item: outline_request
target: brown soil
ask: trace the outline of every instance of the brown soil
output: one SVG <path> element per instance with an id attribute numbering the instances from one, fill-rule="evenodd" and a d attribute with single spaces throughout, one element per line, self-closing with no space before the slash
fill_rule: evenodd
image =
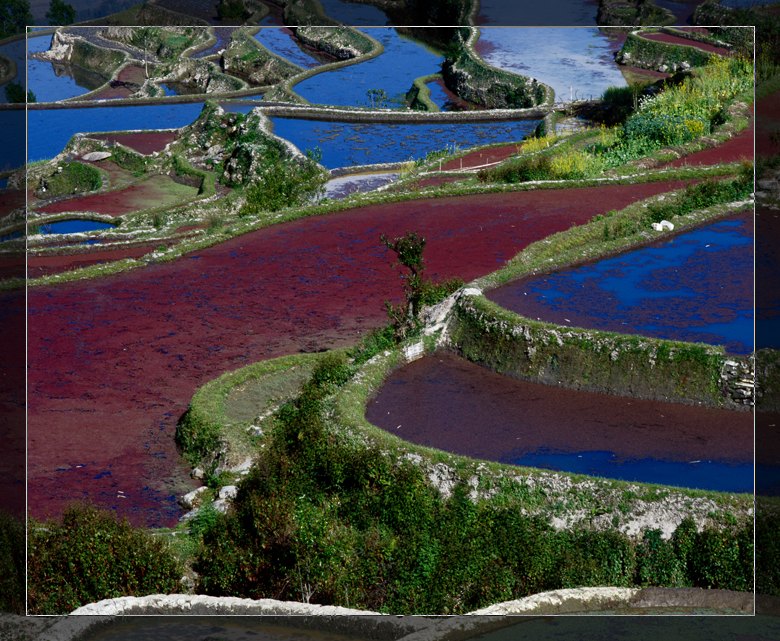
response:
<path id="1" fill-rule="evenodd" d="M 173 204 L 177 199 L 175 195 L 168 194 L 166 188 L 166 182 L 172 182 L 169 177 L 153 176 L 151 178 L 123 189 L 61 200 L 39 208 L 37 211 L 41 213 L 91 212 L 107 215 L 117 216 L 155 206 L 161 206 L 165 204 Z M 192 196 L 196 194 L 196 189 L 192 188 Z"/>
<path id="2" fill-rule="evenodd" d="M 167 263 L 95 280 L 28 290 L 29 443 L 28 492 L 31 516 L 58 515 L 71 500 L 84 498 L 128 516 L 134 524 L 172 525 L 181 514 L 174 495 L 193 487 L 173 442 L 175 425 L 196 389 L 219 374 L 256 361 L 292 353 L 354 344 L 362 333 L 386 323 L 384 300 L 401 301 L 401 284 L 391 256 L 378 240 L 381 233 L 396 236 L 413 229 L 427 238 L 426 259 L 429 277 L 470 279 L 491 272 L 530 243 L 590 219 L 594 215 L 685 184 L 678 182 L 480 195 L 371 206 L 263 229 Z"/>
<path id="3" fill-rule="evenodd" d="M 144 68 L 138 65 L 128 65 L 118 73 L 116 78 L 110 81 L 108 86 L 96 93 L 89 97 L 92 100 L 125 99 L 137 91 L 146 79 Z"/>

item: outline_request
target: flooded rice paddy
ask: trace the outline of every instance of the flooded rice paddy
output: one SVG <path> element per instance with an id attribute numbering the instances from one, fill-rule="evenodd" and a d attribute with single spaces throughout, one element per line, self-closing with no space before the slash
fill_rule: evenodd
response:
<path id="1" fill-rule="evenodd" d="M 595 262 L 509 283 L 486 294 L 491 300 L 522 315 L 564 325 L 645 335 L 660 338 L 724 345 L 729 353 L 744 354 L 753 351 L 753 223 L 751 215 L 745 214 L 713 223 L 654 244 Z"/>
<path id="2" fill-rule="evenodd" d="M 539 121 L 535 120 L 508 122 L 440 123 L 403 124 L 399 123 L 347 123 L 272 117 L 274 133 L 291 141 L 301 150 L 311 150 L 318 146 L 322 153 L 322 164 L 329 169 L 346 166 L 391 162 L 401 162 L 425 157 L 431 151 L 462 148 L 506 141 L 519 141 L 534 131 Z"/>
<path id="3" fill-rule="evenodd" d="M 109 78 L 73 65 L 39 60 L 29 57 L 27 61 L 27 76 L 28 88 L 33 91 L 37 102 L 51 102 L 79 96 L 98 88 L 109 80 Z M 51 35 L 29 37 L 27 43 L 29 54 L 36 53 L 48 50 L 52 39 Z"/>
<path id="4" fill-rule="evenodd" d="M 313 76 L 295 85 L 293 90 L 308 101 L 318 104 L 370 107 L 405 107 L 405 95 L 410 89 L 415 78 L 439 72 L 443 57 L 416 40 L 401 35 L 393 28 L 368 28 L 360 30 L 383 44 L 384 51 L 377 56 L 368 60 Z M 372 98 L 373 91 L 384 91 L 384 98 Z"/>
<path id="5" fill-rule="evenodd" d="M 100 221 L 85 219 L 66 219 L 38 225 L 37 232 L 44 235 L 57 234 L 62 234 L 79 233 L 109 229 L 113 228 L 117 225 L 111 223 Z"/>
<path id="6" fill-rule="evenodd" d="M 393 372 L 366 409 L 367 420 L 404 440 L 466 456 L 506 463 L 627 480 L 733 492 L 753 492 L 753 421 L 750 412 L 739 412 L 586 392 L 517 380 L 497 374 L 450 353 L 437 353 L 406 365 Z"/>
<path id="7" fill-rule="evenodd" d="M 613 58 L 614 46 L 609 39 L 601 30 L 594 28 L 561 29 L 557 28 L 486 28 L 481 29 L 476 47 L 477 51 L 486 62 L 501 69 L 535 78 L 553 88 L 556 102 L 597 98 L 610 86 L 625 86 L 626 82 Z"/>
<path id="8" fill-rule="evenodd" d="M 323 63 L 312 54 L 300 46 L 290 30 L 282 25 L 276 17 L 269 15 L 260 24 L 261 28 L 254 37 L 260 44 L 273 53 L 305 69 L 318 66 Z"/>

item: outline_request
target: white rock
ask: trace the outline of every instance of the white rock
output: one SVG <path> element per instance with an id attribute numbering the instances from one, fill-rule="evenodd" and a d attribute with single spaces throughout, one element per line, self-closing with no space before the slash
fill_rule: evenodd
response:
<path id="1" fill-rule="evenodd" d="M 233 499 L 237 494 L 237 486 L 233 485 L 229 485 L 227 486 L 223 486 L 219 491 L 218 495 L 220 499 Z"/>
<path id="2" fill-rule="evenodd" d="M 179 502 L 181 506 L 189 510 L 197 506 L 202 499 L 202 494 L 209 489 L 205 486 L 201 486 L 180 497 Z"/>
<path id="3" fill-rule="evenodd" d="M 103 160 L 108 158 L 112 155 L 110 152 L 102 151 L 96 151 L 94 152 L 90 152 L 82 156 L 82 160 L 91 161 L 91 162 Z"/>

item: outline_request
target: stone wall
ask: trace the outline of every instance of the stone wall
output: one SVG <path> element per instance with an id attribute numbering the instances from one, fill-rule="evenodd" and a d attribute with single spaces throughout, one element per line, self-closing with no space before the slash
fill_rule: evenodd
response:
<path id="1" fill-rule="evenodd" d="M 460 297 L 455 309 L 450 329 L 451 344 L 465 357 L 500 373 L 522 379 L 571 388 L 648 399 L 747 410 L 753 405 L 752 358 L 726 357 L 721 348 L 699 344 L 660 340 L 646 337 L 564 327 L 525 318 L 506 310 L 471 289 L 474 295 Z"/>

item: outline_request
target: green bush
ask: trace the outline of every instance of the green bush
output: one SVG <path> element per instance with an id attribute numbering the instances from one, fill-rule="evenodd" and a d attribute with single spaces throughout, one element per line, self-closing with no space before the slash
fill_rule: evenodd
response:
<path id="1" fill-rule="evenodd" d="M 633 584 L 636 561 L 634 547 L 626 535 L 610 531 L 600 532 L 588 530 L 569 532 L 565 531 L 558 534 L 560 550 L 558 560 L 559 583 L 561 587 L 608 586 L 629 586 Z"/>
<path id="2" fill-rule="evenodd" d="M 641 586 L 670 586 L 675 587 L 685 585 L 685 577 L 684 570 L 671 542 L 662 539 L 660 530 L 653 529 L 645 532 L 642 540 L 637 549 L 637 583 Z"/>
<path id="3" fill-rule="evenodd" d="M 756 535 L 756 591 L 760 594 L 780 596 L 780 538 L 776 535 L 780 529 L 780 517 L 775 513 L 766 511 L 759 502 L 756 516 L 755 529 Z M 759 496 L 759 501 L 763 500 Z"/>
<path id="4" fill-rule="evenodd" d="M 275 146 L 270 146 L 263 162 L 263 169 L 254 181 L 246 188 L 246 200 L 238 215 L 245 216 L 265 211 L 272 212 L 283 208 L 304 205 L 317 196 L 322 194 L 328 175 L 317 163 L 321 157 L 318 151 L 308 152 L 306 159 L 292 159 L 285 157 L 281 149 Z"/>
<path id="5" fill-rule="evenodd" d="M 28 535 L 28 609 L 31 614 L 65 614 L 82 605 L 104 599 L 131 595 L 138 596 L 157 593 L 170 593 L 178 591 L 181 569 L 165 542 L 152 536 L 146 530 L 133 528 L 126 520 L 120 520 L 113 514 L 85 504 L 67 508 L 61 521 L 31 522 Z"/>
<path id="6" fill-rule="evenodd" d="M 41 178 L 37 193 L 47 198 L 86 192 L 97 190 L 102 186 L 101 172 L 94 167 L 78 162 L 67 162 L 59 166 L 63 168 L 48 176 Z"/>
<path id="7" fill-rule="evenodd" d="M 18 614 L 25 614 L 25 543 L 24 524 L 22 520 L 0 510 L 0 612 L 8 612 Z"/>
<path id="8" fill-rule="evenodd" d="M 753 589 L 753 528 L 751 523 L 743 526 L 736 535 L 733 531 L 711 528 L 705 529 L 697 536 L 696 545 L 692 548 L 689 559 L 690 573 L 694 583 L 697 587 L 749 591 Z"/>

